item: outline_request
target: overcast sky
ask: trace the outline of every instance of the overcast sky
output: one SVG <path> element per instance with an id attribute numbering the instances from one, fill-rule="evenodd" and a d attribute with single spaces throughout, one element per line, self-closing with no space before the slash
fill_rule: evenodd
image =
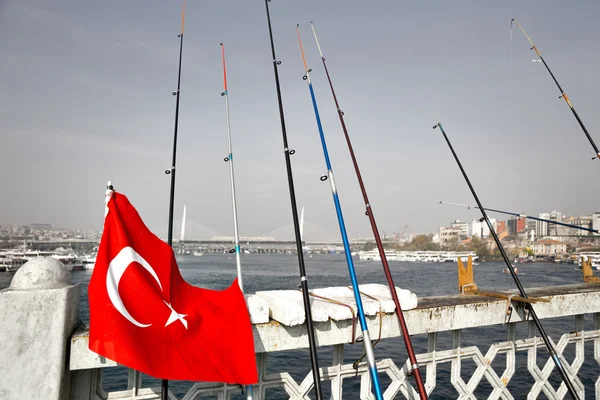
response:
<path id="1" fill-rule="evenodd" d="M 439 1 L 273 0 L 270 5 L 290 147 L 297 151 L 292 159 L 298 206 L 305 207 L 306 220 L 333 233 L 339 233 L 329 183 L 318 180 L 326 169 L 295 33 L 296 22 L 300 26 L 346 222 L 350 237 L 369 235 L 370 230 L 360 192 L 309 23 L 314 21 L 380 228 L 388 234 L 408 226 L 415 232 L 431 232 L 457 218 L 471 220 L 477 212 L 438 204 L 440 200 L 473 204 L 472 197 L 435 123 L 442 122 L 484 206 L 531 214 L 555 209 L 567 214 L 587 214 L 600 209 L 600 161 L 591 161 L 594 152 L 551 79 L 519 30 L 513 30 L 511 69 L 510 19 L 517 18 L 544 56 L 595 140 L 600 144 L 599 79 L 600 5 L 597 1 L 511 1 L 493 2 Z M 127 195 L 151 229 L 162 230 L 167 224 L 170 177 L 164 173 L 171 163 L 178 61 L 181 1 L 107 0 L 101 2 L 21 0 L 0 0 L 0 182 L 1 192 L 0 223 L 45 223 L 68 228 L 102 228 L 105 181 L 112 180 L 117 190 Z M 189 0 L 187 6 L 183 60 L 175 213 L 179 218 L 185 203 L 190 219 L 227 235 L 232 233 L 227 145 L 219 42 L 225 42 L 241 235 L 260 235 L 292 222 L 264 1 L 203 1 Z"/>

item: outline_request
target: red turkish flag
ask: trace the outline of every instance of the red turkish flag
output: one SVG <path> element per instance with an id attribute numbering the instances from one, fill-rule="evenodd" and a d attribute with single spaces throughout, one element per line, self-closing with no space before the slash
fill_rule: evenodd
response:
<path id="1" fill-rule="evenodd" d="M 93 274 L 89 284 L 90 326 L 89 349 L 103 356 L 154 377 L 163 379 L 220 382 L 235 384 L 252 384 L 258 381 L 251 322 L 245 301 L 236 279 L 230 287 L 222 291 L 203 289 L 188 284 L 181 275 L 171 247 L 148 230 L 137 212 L 124 195 L 113 192 L 108 201 L 103 233 Z"/>

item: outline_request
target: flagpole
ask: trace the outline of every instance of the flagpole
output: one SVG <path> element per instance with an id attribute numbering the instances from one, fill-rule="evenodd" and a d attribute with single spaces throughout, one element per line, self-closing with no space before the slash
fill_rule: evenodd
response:
<path id="1" fill-rule="evenodd" d="M 170 198 L 169 208 L 168 235 L 167 241 L 168 245 L 172 247 L 173 226 L 174 201 L 175 187 L 176 155 L 177 145 L 178 123 L 180 98 L 181 69 L 182 61 L 183 38 L 184 32 L 184 18 L 185 14 L 186 0 L 183 1 L 181 32 L 178 36 L 180 39 L 179 60 L 177 90 L 172 94 L 176 96 L 175 123 L 174 127 L 173 146 L 172 165 L 170 170 L 164 172 L 171 175 Z M 161 382 L 161 400 L 168 400 L 168 380 L 164 379 Z"/>

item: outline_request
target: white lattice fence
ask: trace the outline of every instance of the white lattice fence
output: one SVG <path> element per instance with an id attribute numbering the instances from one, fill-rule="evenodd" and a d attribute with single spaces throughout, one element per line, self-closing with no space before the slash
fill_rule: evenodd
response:
<path id="1" fill-rule="evenodd" d="M 438 349 L 437 332 L 428 333 L 428 352 L 417 356 L 424 377 L 427 391 L 430 395 L 440 383 L 437 377 L 439 371 L 443 370 L 450 373 L 450 383 L 456 392 L 456 397 L 460 399 L 476 399 L 475 392 L 484 380 L 493 388 L 488 399 L 515 399 L 507 387 L 515 373 L 518 352 L 526 352 L 527 368 L 531 377 L 531 386 L 527 398 L 535 399 L 542 394 L 549 399 L 563 399 L 568 394 L 564 382 L 556 391 L 548 380 L 555 368 L 540 337 L 515 338 L 516 323 L 508 324 L 509 340 L 491 344 L 484 355 L 478 346 L 461 347 L 462 330 L 453 330 L 451 349 Z M 575 331 L 563 334 L 555 346 L 560 354 L 569 346 L 575 346 L 575 357 L 571 363 L 563 359 L 565 368 L 582 398 L 592 398 L 591 393 L 585 393 L 583 385 L 577 376 L 584 364 L 600 375 L 600 316 L 597 312 L 593 315 L 594 325 L 593 330 L 584 331 L 584 315 L 575 316 Z M 357 370 L 350 364 L 344 364 L 344 344 L 333 345 L 333 365 L 321 368 L 322 381 L 331 388 L 331 400 L 346 398 L 375 399 L 370 389 L 371 383 L 366 363 L 360 363 Z M 308 373 L 299 383 L 287 372 L 267 373 L 267 353 L 260 353 L 257 358 L 260 382 L 254 386 L 254 399 L 268 398 L 268 389 L 283 388 L 288 396 L 292 400 L 308 399 L 313 385 L 312 374 Z M 89 370 L 93 388 L 89 399 L 159 399 L 159 388 L 142 388 L 142 376 L 134 371 L 129 372 L 128 390 L 107 393 L 102 390 L 102 369 Z M 388 376 L 391 382 L 384 391 L 384 399 L 404 398 L 415 399 L 419 396 L 413 387 L 414 379 L 407 375 L 409 368 L 409 360 L 401 368 L 390 358 L 377 361 L 379 372 Z M 207 383 L 195 383 L 180 400 L 197 400 L 210 398 L 222 400 L 231 399 L 242 392 L 241 386 Z M 344 393 L 342 389 L 344 380 L 360 378 L 360 393 Z M 467 380 L 461 376 L 462 367 L 465 362 L 475 363 L 475 370 Z M 503 371 L 499 373 L 492 367 L 493 361 L 500 356 L 506 357 Z M 585 342 L 593 342 L 594 360 L 585 360 Z M 595 398 L 600 400 L 600 376 L 595 381 Z M 532 322 L 523 322 L 530 325 L 529 332 L 535 333 Z M 542 368 L 538 368 L 538 360 L 546 360 Z M 448 382 L 441 382 L 448 391 Z M 170 399 L 178 399 L 171 392 Z"/>

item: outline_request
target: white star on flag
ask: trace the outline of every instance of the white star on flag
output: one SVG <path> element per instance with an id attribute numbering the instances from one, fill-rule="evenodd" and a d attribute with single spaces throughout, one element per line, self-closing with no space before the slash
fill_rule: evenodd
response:
<path id="1" fill-rule="evenodd" d="M 177 320 L 180 320 L 181 322 L 187 330 L 188 324 L 186 320 L 183 318 L 187 316 L 187 314 L 180 314 L 175 311 L 171 305 L 171 304 L 163 300 L 167 306 L 168 306 L 171 311 L 171 313 L 165 325 L 165 327 L 169 325 Z"/>

